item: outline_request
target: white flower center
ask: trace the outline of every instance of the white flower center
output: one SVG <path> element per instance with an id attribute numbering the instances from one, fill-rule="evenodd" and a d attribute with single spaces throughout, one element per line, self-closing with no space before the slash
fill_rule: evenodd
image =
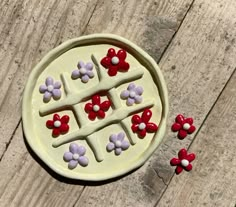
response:
<path id="1" fill-rule="evenodd" d="M 189 165 L 189 161 L 185 159 L 181 160 L 181 165 L 185 167 L 187 167 Z"/>
<path id="2" fill-rule="evenodd" d="M 53 91 L 54 87 L 53 85 L 49 85 L 47 88 L 48 91 L 51 92 Z"/>
<path id="3" fill-rule="evenodd" d="M 61 126 L 61 122 L 58 120 L 54 122 L 54 127 L 58 128 L 59 127 Z"/>
<path id="4" fill-rule="evenodd" d="M 95 111 L 96 112 L 100 110 L 100 107 L 98 105 L 94 105 L 93 107 L 93 111 Z"/>
<path id="5" fill-rule="evenodd" d="M 134 98 L 136 94 L 134 91 L 131 91 L 129 95 L 131 98 Z"/>
<path id="6" fill-rule="evenodd" d="M 120 140 L 117 140 L 115 143 L 116 147 L 121 147 L 122 144 Z"/>
<path id="7" fill-rule="evenodd" d="M 183 125 L 183 129 L 185 130 L 189 130 L 190 126 L 190 124 L 186 123 Z"/>
<path id="8" fill-rule="evenodd" d="M 74 155 L 73 153 L 73 158 L 74 160 L 78 160 L 79 158 L 79 154 L 75 153 Z"/>
<path id="9" fill-rule="evenodd" d="M 86 74 L 87 70 L 85 68 L 81 68 L 79 71 L 82 75 Z"/>
<path id="10" fill-rule="evenodd" d="M 116 56 L 114 56 L 111 60 L 111 61 L 113 65 L 117 65 L 119 62 L 119 58 Z"/>
<path id="11" fill-rule="evenodd" d="M 139 130 L 142 130 L 146 128 L 146 124 L 142 122 L 142 123 L 139 124 Z"/>

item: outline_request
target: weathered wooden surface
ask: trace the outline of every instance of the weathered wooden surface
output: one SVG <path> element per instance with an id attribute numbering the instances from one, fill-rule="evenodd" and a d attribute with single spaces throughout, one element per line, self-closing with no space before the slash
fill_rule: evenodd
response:
<path id="1" fill-rule="evenodd" d="M 227 119 L 235 120 L 235 104 L 235 79 L 234 75 L 222 94 L 218 102 L 218 97 L 234 70 L 236 63 L 235 55 L 236 51 L 235 41 L 236 31 L 236 2 L 227 0 L 200 0 L 144 1 L 139 0 L 117 1 L 94 0 L 72 1 L 26 1 L 0 1 L 1 10 L 0 37 L 0 60 L 1 66 L 0 81 L 0 123 L 1 136 L 0 149 L 0 206 L 67 206 L 177 206 L 184 202 L 189 206 L 193 206 L 200 199 L 209 206 L 222 206 L 223 201 L 232 206 L 236 200 L 228 195 L 236 195 L 236 190 L 230 177 L 235 177 L 235 159 L 227 160 L 234 153 L 233 146 L 227 141 L 235 138 L 234 134 L 235 122 L 228 122 L 229 130 L 221 139 L 220 134 L 226 130 Z M 51 49 L 67 39 L 81 35 L 98 32 L 109 32 L 121 35 L 131 40 L 144 48 L 159 62 L 167 82 L 169 90 L 170 108 L 169 127 L 177 113 L 185 113 L 194 117 L 199 130 L 191 148 L 197 153 L 196 168 L 190 173 L 184 173 L 171 180 L 174 170 L 169 164 L 169 160 L 174 156 L 181 147 L 188 147 L 195 137 L 191 136 L 182 141 L 177 140 L 172 132 L 168 131 L 165 140 L 161 146 L 144 166 L 127 176 L 109 183 L 103 182 L 94 184 L 68 180 L 56 175 L 38 160 L 33 153 L 29 153 L 24 142 L 21 127 L 21 102 L 23 87 L 33 66 Z M 212 154 L 215 146 L 208 140 L 214 140 L 214 136 L 218 136 L 217 142 L 221 144 L 216 151 L 218 157 L 225 147 L 229 147 L 229 152 L 224 155 L 217 166 L 210 158 L 217 162 Z M 230 171 L 222 170 L 222 174 L 216 175 L 212 178 L 208 172 L 213 170 L 214 164 L 218 167 L 231 166 Z M 207 189 L 200 190 L 206 186 L 202 177 L 209 175 Z M 209 165 L 203 165 L 204 158 L 208 160 Z M 193 189 L 188 188 L 193 185 L 197 186 Z M 185 197 L 189 191 L 193 194 Z M 222 97 L 226 98 L 225 105 Z M 190 190 L 185 191 L 184 186 Z M 220 113 L 223 118 L 220 120 Z"/>

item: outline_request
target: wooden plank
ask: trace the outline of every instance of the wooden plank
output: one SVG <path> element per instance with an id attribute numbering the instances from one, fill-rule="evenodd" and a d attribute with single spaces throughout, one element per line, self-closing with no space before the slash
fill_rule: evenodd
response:
<path id="1" fill-rule="evenodd" d="M 1 129 L 3 134 L 1 143 L 6 142 L 7 146 L 3 145 L 1 152 L 5 152 L 0 165 L 0 169 L 4 169 L 0 174 L 0 186 L 2 186 L 0 196 L 0 202 L 6 205 L 10 203 L 14 206 L 45 206 L 65 206 L 65 201 L 67 206 L 72 206 L 74 202 L 75 204 L 83 188 L 80 186 L 86 183 L 82 182 L 69 181 L 53 174 L 46 168 L 49 173 L 39 167 L 39 165 L 33 160 L 24 147 L 21 131 L 21 126 L 17 129 L 15 133 L 12 133 L 20 118 L 20 101 L 23 86 L 33 65 L 49 50 L 56 45 L 62 40 L 85 33 L 99 32 L 108 31 L 119 34 L 142 44 L 146 41 L 145 45 L 147 49 L 153 50 L 155 56 L 155 47 L 158 47 L 163 52 L 188 9 L 190 1 L 174 1 L 170 2 L 162 1 L 133 1 L 99 1 L 98 6 L 90 0 L 86 6 L 86 0 L 70 6 L 64 1 L 47 2 L 43 1 L 40 3 L 35 6 L 38 10 L 38 16 L 32 11 L 33 20 L 32 25 L 27 27 L 36 27 L 30 29 L 34 31 L 27 44 L 20 45 L 20 36 L 14 39 L 13 43 L 6 44 L 5 48 L 14 43 L 14 47 L 10 50 L 13 52 L 17 44 L 22 48 L 18 59 L 19 69 L 14 66 L 11 73 L 16 75 L 12 80 L 0 86 L 6 95 L 2 95 L 1 114 L 0 119 L 3 123 Z M 92 6 L 97 8 L 95 14 L 98 15 L 98 11 L 112 11 L 109 15 L 103 16 L 105 24 L 93 24 L 97 18 L 92 17 L 89 29 L 85 31 L 85 23 L 78 23 L 80 18 L 88 19 Z M 159 36 L 156 43 L 158 46 L 152 47 L 154 41 L 148 42 L 149 37 L 145 36 L 146 30 L 153 31 L 153 36 L 159 31 Z M 131 21 L 137 31 L 141 32 L 134 36 L 133 30 L 126 31 L 130 26 L 130 22 L 120 34 L 123 22 Z M 27 12 L 29 8 L 26 8 L 19 15 L 27 15 L 18 24 L 26 25 L 25 21 L 29 20 L 30 16 Z M 162 190 L 163 185 L 160 180 L 159 184 L 154 186 L 156 192 L 152 192 L 154 196 L 158 190 Z M 5 72 L 6 65 L 10 64 L 11 55 L 9 54 L 9 59 L 3 68 L 7 78 L 11 72 Z M 155 180 L 157 174 L 152 170 L 146 179 L 149 183 L 151 174 Z M 129 187 L 134 200 L 138 189 Z M 120 25 L 115 31 L 111 28 L 109 22 Z M 140 188 L 140 191 L 147 204 L 149 200 Z M 143 187 L 150 188 L 146 181 L 141 179 L 140 182 L 144 183 Z M 118 190 L 122 197 L 126 197 L 126 191 Z M 13 36 L 12 31 L 10 37 L 4 36 L 4 38 L 12 40 Z M 67 12 L 64 11 L 69 7 L 73 9 Z M 148 25 L 149 20 L 155 23 Z M 33 4 L 27 4 L 30 8 Z M 18 86 L 22 88 L 18 92 Z M 125 179 L 131 179 L 128 175 Z M 23 33 L 23 40 L 26 41 Z M 15 27 L 13 23 L 11 28 Z M 138 170 L 135 174 L 138 176 Z M 71 183 L 80 185 L 71 185 Z M 23 57 L 23 53 L 27 53 Z M 12 138 L 9 143 L 10 136 Z M 65 19 L 63 23 L 60 22 Z M 139 200 L 141 203 L 141 196 Z M 117 192 L 113 195 L 116 196 Z"/>
<path id="2" fill-rule="evenodd" d="M 176 139 L 176 135 L 169 129 L 175 117 L 179 113 L 184 113 L 195 118 L 195 126 L 200 127 L 217 99 L 219 94 L 232 73 L 236 64 L 235 54 L 236 52 L 235 40 L 236 32 L 235 26 L 236 18 L 235 12 L 236 2 L 225 0 L 218 0 L 214 1 L 208 0 L 196 0 L 186 17 L 173 41 L 160 62 L 161 67 L 168 84 L 170 103 L 170 113 L 167 133 L 165 141 L 146 164 L 134 173 L 118 181 L 94 188 L 95 187 L 86 187 L 77 203 L 77 207 L 83 204 L 83 206 L 118 206 L 122 205 L 127 206 L 153 206 L 160 198 L 162 193 L 166 187 L 174 173 L 174 169 L 169 165 L 169 161 L 182 147 L 188 147 L 194 137 L 189 135 L 188 139 L 181 141 Z"/>
<path id="3" fill-rule="evenodd" d="M 219 99 L 196 138 L 190 147 L 189 152 L 195 152 L 197 157 L 193 164 L 194 167 L 191 173 L 182 173 L 181 176 L 174 176 L 166 191 L 157 206 L 173 206 L 177 207 L 182 206 L 220 206 L 218 207 L 227 206 L 235 206 L 236 202 L 236 161 L 235 157 L 236 135 L 236 74 L 235 72 L 223 92 Z"/>

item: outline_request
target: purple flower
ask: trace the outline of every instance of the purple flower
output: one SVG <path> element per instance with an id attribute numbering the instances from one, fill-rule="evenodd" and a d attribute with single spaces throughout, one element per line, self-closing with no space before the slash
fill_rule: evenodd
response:
<path id="1" fill-rule="evenodd" d="M 53 78 L 51 77 L 47 77 L 45 83 L 45 85 L 41 85 L 39 88 L 39 92 L 42 93 L 44 93 L 43 100 L 45 102 L 49 102 L 51 99 L 52 96 L 54 100 L 56 100 L 60 99 L 61 95 L 61 89 L 60 91 L 61 85 L 62 84 L 58 81 L 54 82 Z"/>
<path id="2" fill-rule="evenodd" d="M 116 155 L 120 155 L 124 149 L 125 150 L 128 149 L 130 145 L 128 141 L 124 140 L 125 134 L 124 132 L 121 132 L 116 135 L 117 134 L 112 134 L 109 139 L 111 141 L 107 144 L 106 148 L 108 152 L 111 152 L 113 149 Z"/>
<path id="3" fill-rule="evenodd" d="M 79 164 L 84 167 L 88 165 L 89 161 L 87 157 L 84 156 L 86 152 L 86 148 L 83 146 L 79 146 L 75 143 L 71 143 L 69 147 L 69 152 L 65 152 L 63 157 L 64 161 L 69 162 L 68 164 L 68 168 L 70 169 L 74 169 Z"/>
<path id="4" fill-rule="evenodd" d="M 93 70 L 93 64 L 90 62 L 89 61 L 86 65 L 83 61 L 80 61 L 77 66 L 79 68 L 73 71 L 71 76 L 73 80 L 74 79 L 81 78 L 81 80 L 83 83 L 87 83 L 89 80 L 89 79 L 94 77 L 94 74 L 92 70 Z"/>
<path id="5" fill-rule="evenodd" d="M 143 88 L 141 86 L 137 86 L 137 88 L 134 83 L 130 83 L 127 89 L 127 90 L 122 91 L 120 95 L 121 99 L 127 99 L 126 103 L 128 106 L 132 106 L 134 103 L 138 104 L 142 102 L 142 96 L 141 96 L 143 92 Z"/>

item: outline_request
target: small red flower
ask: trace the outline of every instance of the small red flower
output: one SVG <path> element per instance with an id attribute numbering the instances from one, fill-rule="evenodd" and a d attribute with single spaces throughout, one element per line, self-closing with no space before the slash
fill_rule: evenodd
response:
<path id="1" fill-rule="evenodd" d="M 157 131 L 158 127 L 155 123 L 149 122 L 152 116 L 152 114 L 151 110 L 147 109 L 146 108 L 143 112 L 141 117 L 138 115 L 134 115 L 132 118 L 132 122 L 133 124 L 131 128 L 134 133 L 136 132 L 140 138 L 144 138 L 146 136 L 146 132 L 152 133 Z"/>
<path id="2" fill-rule="evenodd" d="M 68 132 L 69 128 L 69 127 L 68 123 L 70 118 L 69 117 L 68 115 L 65 115 L 60 118 L 61 117 L 57 114 L 54 114 L 53 116 L 53 120 L 49 120 L 46 122 L 46 126 L 50 129 L 54 129 L 52 131 L 52 136 L 56 137 L 60 135 L 60 134 L 64 134 Z"/>
<path id="3" fill-rule="evenodd" d="M 101 65 L 108 69 L 108 72 L 109 76 L 114 76 L 116 75 L 118 71 L 128 71 L 129 67 L 129 65 L 125 60 L 127 55 L 125 50 L 120 50 L 116 53 L 114 49 L 112 48 L 111 47 L 108 51 L 107 56 L 102 59 L 101 61 Z"/>
<path id="4" fill-rule="evenodd" d="M 88 103 L 86 104 L 84 109 L 87 114 L 88 112 L 88 118 L 91 120 L 95 120 L 96 117 L 100 118 L 104 118 L 105 116 L 105 111 L 106 111 L 110 108 L 111 104 L 112 103 L 108 100 L 101 103 L 100 97 L 99 95 L 96 95 L 92 96 L 92 103 Z"/>
<path id="5" fill-rule="evenodd" d="M 192 134 L 195 130 L 196 129 L 194 125 L 193 124 L 193 119 L 191 118 L 186 118 L 182 115 L 181 114 L 177 115 L 177 116 L 175 120 L 175 122 L 172 126 L 172 130 L 173 132 L 177 132 L 178 130 L 178 138 L 180 139 L 184 139 L 187 135 L 188 134 Z"/>
<path id="6" fill-rule="evenodd" d="M 171 165 L 173 166 L 177 166 L 175 170 L 176 174 L 180 174 L 184 168 L 187 172 L 188 171 L 192 170 L 192 165 L 190 164 L 195 158 L 195 154 L 193 153 L 187 154 L 187 150 L 185 149 L 181 149 L 178 154 L 178 158 L 172 158 L 170 162 Z"/>

